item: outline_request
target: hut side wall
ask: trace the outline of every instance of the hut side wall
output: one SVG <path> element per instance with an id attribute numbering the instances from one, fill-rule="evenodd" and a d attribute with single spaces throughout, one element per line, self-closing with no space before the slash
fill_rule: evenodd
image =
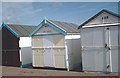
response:
<path id="1" fill-rule="evenodd" d="M 32 43 L 31 45 L 32 41 L 32 38 L 30 37 L 20 37 L 19 44 L 20 49 L 21 47 L 20 54 L 20 60 L 23 68 L 24 67 L 29 67 L 32 63 Z"/>
<path id="2" fill-rule="evenodd" d="M 32 62 L 32 48 L 30 47 L 22 47 L 21 50 L 21 59 L 22 65 L 23 67 L 27 67 L 28 64 L 28 68 L 30 64 L 31 66 Z"/>
<path id="3" fill-rule="evenodd" d="M 19 38 L 15 37 L 9 30 L 4 27 L 2 29 L 2 65 L 9 66 L 20 66 L 20 62 L 19 49 Z"/>
<path id="4" fill-rule="evenodd" d="M 82 60 L 81 53 L 81 49 L 80 38 L 78 39 L 66 39 L 67 46 L 68 52 L 68 58 L 69 66 L 69 70 L 82 71 L 82 62 L 81 58 Z"/>

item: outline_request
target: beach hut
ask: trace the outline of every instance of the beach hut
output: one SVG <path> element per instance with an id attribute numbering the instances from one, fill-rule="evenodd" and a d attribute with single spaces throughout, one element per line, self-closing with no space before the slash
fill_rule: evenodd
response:
<path id="1" fill-rule="evenodd" d="M 18 34 L 11 29 L 8 25 L 3 23 L 1 27 L 0 34 L 1 32 L 0 36 L 2 45 L 1 43 L 1 58 L 2 56 L 1 60 L 2 58 L 1 62 L 2 60 L 2 65 L 5 66 L 12 66 L 19 67 L 20 65 L 19 50 L 20 50 L 19 45 L 19 39 Z"/>
<path id="2" fill-rule="evenodd" d="M 19 66 L 26 67 L 32 65 L 32 54 L 31 41 L 31 37 L 29 37 L 30 32 L 36 27 L 34 26 L 23 25 L 11 24 L 4 24 L 4 26 L 3 27 L 8 29 L 8 27 L 10 31 L 14 34 L 15 34 L 16 37 L 17 35 L 18 40 L 16 41 L 11 38 L 11 40 L 10 42 L 8 37 L 7 39 L 7 34 L 4 34 L 8 31 L 4 31 L 4 33 L 2 30 L 2 37 L 5 39 L 2 39 L 2 42 L 5 42 L 3 43 L 2 44 L 2 48 L 4 45 L 7 45 L 7 49 L 8 48 L 12 47 L 16 52 L 16 49 L 15 46 L 20 49 L 18 51 L 17 49 L 18 52 L 16 53 L 19 53 L 18 56 L 17 56 L 14 54 L 8 53 L 12 56 L 9 57 L 9 60 L 13 55 L 14 57 L 13 57 L 14 60 L 12 61 L 15 63 L 14 61 L 16 59 L 17 60 L 18 58 L 21 63 Z M 14 43 L 14 46 L 10 45 L 9 42 L 12 43 Z M 8 57 L 7 55 L 4 56 Z M 4 50 L 3 48 L 2 52 Z M 5 38 L 4 37 L 5 35 Z M 13 50 L 12 51 L 13 53 Z M 15 57 L 17 58 L 15 58 L 14 58 Z"/>
<path id="3" fill-rule="evenodd" d="M 29 37 L 30 32 L 32 32 L 35 28 L 37 26 L 29 25 L 24 25 L 12 24 L 8 24 L 11 29 L 17 33 L 20 39 L 19 38 L 19 42 L 20 52 L 19 50 L 20 55 L 21 67 L 28 67 L 32 66 L 32 48 L 31 41 L 31 37 Z"/>
<path id="4" fill-rule="evenodd" d="M 58 68 L 70 70 L 74 70 L 81 71 L 81 55 L 80 38 L 79 31 L 77 29 L 78 25 L 72 23 L 68 23 L 64 22 L 56 21 L 45 19 L 44 19 L 30 35 L 31 37 L 32 35 L 32 42 L 33 58 L 33 67 L 39 67 Z"/>
<path id="5" fill-rule="evenodd" d="M 111 72 L 118 72 L 118 52 L 120 52 L 119 49 L 119 45 L 120 37 L 119 39 L 120 33 L 119 34 L 120 28 L 120 15 L 114 13 L 110 11 L 104 9 L 102 10 L 94 16 L 88 20 L 84 23 L 79 26 L 81 38 L 82 54 L 82 59 L 83 71 L 94 71 Z"/>

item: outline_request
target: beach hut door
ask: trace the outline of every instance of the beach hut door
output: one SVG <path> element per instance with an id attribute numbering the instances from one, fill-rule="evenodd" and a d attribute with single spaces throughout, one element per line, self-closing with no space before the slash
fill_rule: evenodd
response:
<path id="1" fill-rule="evenodd" d="M 53 67 L 53 52 L 52 48 L 53 44 L 53 40 L 52 36 L 44 36 L 43 39 L 43 45 L 44 49 L 43 53 L 44 57 L 44 66 L 49 67 Z"/>

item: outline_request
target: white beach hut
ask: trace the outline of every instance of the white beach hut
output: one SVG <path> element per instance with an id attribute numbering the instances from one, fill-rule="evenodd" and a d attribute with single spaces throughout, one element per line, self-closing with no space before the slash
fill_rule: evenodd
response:
<path id="1" fill-rule="evenodd" d="M 77 29 L 78 25 L 70 23 L 63 22 L 50 20 L 46 19 L 45 18 L 31 34 L 30 36 L 32 36 L 32 42 L 33 58 L 33 67 L 46 67 L 61 68 L 69 70 L 77 70 L 81 71 L 82 67 L 81 66 L 81 51 L 80 38 L 79 31 Z"/>
<path id="2" fill-rule="evenodd" d="M 119 30 L 120 32 L 120 17 L 119 15 L 107 10 L 103 10 L 101 11 L 91 18 L 81 25 L 79 26 L 81 38 L 82 54 L 82 59 L 83 71 L 96 71 L 113 72 L 118 72 L 118 52 L 120 52 L 119 49 L 119 42 L 117 41 L 120 41 L 119 34 L 120 36 Z"/>

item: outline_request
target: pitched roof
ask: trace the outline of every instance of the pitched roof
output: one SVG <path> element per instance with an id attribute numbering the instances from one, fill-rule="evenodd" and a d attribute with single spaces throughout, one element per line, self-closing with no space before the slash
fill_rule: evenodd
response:
<path id="1" fill-rule="evenodd" d="M 76 24 L 64 22 L 58 21 L 48 20 L 50 21 L 58 26 L 63 29 L 68 33 L 75 33 L 79 32 L 77 28 L 78 28 L 78 25 Z"/>
<path id="2" fill-rule="evenodd" d="M 19 37 L 28 37 L 31 32 L 37 27 L 35 26 L 23 25 L 10 24 L 7 24 L 13 31 L 17 33 Z"/>
<path id="3" fill-rule="evenodd" d="M 78 25 L 72 23 L 68 23 L 64 22 L 56 21 L 45 19 L 37 26 L 37 28 L 29 35 L 31 36 L 35 34 L 43 25 L 44 27 L 44 24 L 48 24 L 50 26 L 54 28 L 58 31 L 63 34 L 66 33 L 79 33 L 79 29 L 78 31 L 77 27 L 78 29 Z"/>
<path id="4" fill-rule="evenodd" d="M 5 22 L 3 22 L 0 28 L 0 32 L 3 28 L 3 27 L 10 31 L 10 32 L 18 38 L 19 37 L 17 33 L 13 30 L 6 24 L 3 23 Z"/>
<path id="5" fill-rule="evenodd" d="M 82 24 L 77 28 L 79 29 L 86 24 L 95 18 L 99 15 L 103 13 L 104 12 L 108 13 L 115 16 L 120 18 L 120 15 L 112 12 L 105 9 L 102 10 L 92 17 Z"/>

